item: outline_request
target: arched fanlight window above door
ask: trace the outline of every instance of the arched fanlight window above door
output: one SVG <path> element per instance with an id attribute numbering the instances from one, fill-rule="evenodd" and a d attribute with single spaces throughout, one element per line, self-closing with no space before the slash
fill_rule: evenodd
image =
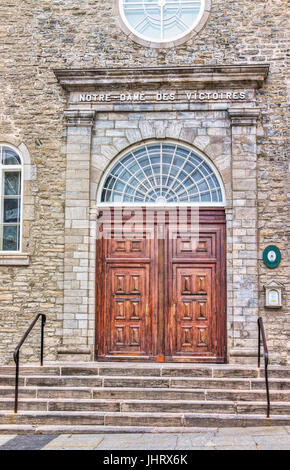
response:
<path id="1" fill-rule="evenodd" d="M 103 179 L 101 186 L 99 199 L 101 203 L 110 204 L 171 205 L 224 205 L 224 192 L 221 180 L 217 172 L 213 167 L 209 160 L 186 145 L 167 141 L 162 142 L 157 141 L 138 146 L 129 151 L 119 158 L 109 169 Z"/>

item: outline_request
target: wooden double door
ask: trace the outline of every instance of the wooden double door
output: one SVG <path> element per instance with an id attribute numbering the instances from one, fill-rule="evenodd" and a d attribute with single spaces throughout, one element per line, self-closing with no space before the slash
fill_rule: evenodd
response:
<path id="1" fill-rule="evenodd" d="M 217 209 L 199 210 L 199 230 L 195 232 L 187 231 L 182 221 L 176 226 L 169 221 L 170 217 L 165 217 L 161 224 L 152 213 L 151 233 L 144 233 L 143 228 L 138 226 L 130 233 L 117 229 L 113 231 L 110 238 L 104 237 L 97 241 L 96 312 L 96 359 L 109 361 L 120 360 L 144 360 L 163 362 L 226 362 L 226 314 L 225 241 L 225 215 L 223 210 Z"/>

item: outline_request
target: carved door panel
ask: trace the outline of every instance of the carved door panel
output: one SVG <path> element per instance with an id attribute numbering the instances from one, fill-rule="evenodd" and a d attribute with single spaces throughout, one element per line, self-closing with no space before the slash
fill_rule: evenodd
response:
<path id="1" fill-rule="evenodd" d="M 108 314 L 110 311 L 110 320 L 109 324 L 110 334 L 110 342 L 108 345 L 109 354 L 121 353 L 130 355 L 135 354 L 146 355 L 146 346 L 145 342 L 146 334 L 146 299 L 148 299 L 148 279 L 149 275 L 148 270 L 148 266 L 142 267 L 126 268 L 111 266 L 109 270 L 110 295 L 108 297 Z"/>
<path id="2" fill-rule="evenodd" d="M 172 326 L 172 331 L 176 333 L 173 338 L 173 356 L 189 357 L 193 355 L 203 356 L 212 353 L 215 339 L 214 336 L 215 326 L 214 328 L 213 303 L 215 296 L 215 286 L 213 280 L 215 278 L 214 271 L 214 267 L 186 267 L 176 265 L 174 269 L 173 295 L 175 299 L 175 313 Z"/>

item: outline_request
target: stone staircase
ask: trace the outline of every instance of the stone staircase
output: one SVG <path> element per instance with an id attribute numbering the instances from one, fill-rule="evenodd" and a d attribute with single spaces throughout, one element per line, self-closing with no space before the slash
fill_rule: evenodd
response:
<path id="1" fill-rule="evenodd" d="M 271 418 L 266 420 L 266 398 L 264 372 L 252 366 L 189 364 L 86 363 L 69 364 L 52 363 L 43 367 L 35 366 L 20 366 L 19 411 L 17 415 L 13 414 L 14 396 L 14 376 L 15 368 L 11 366 L 0 367 L 0 433 L 19 433 L 24 432 L 51 433 L 144 432 L 166 431 L 171 432 L 182 431 L 187 432 L 194 427 L 213 427 L 290 425 L 290 367 L 270 367 L 271 411 Z"/>

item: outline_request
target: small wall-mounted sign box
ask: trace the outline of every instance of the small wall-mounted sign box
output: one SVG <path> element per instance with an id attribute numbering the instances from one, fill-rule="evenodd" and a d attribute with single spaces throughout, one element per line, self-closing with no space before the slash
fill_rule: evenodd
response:
<path id="1" fill-rule="evenodd" d="M 282 306 L 282 290 L 284 286 L 280 283 L 277 281 L 271 281 L 264 285 L 265 293 L 265 307 L 270 308 L 281 308 Z"/>

